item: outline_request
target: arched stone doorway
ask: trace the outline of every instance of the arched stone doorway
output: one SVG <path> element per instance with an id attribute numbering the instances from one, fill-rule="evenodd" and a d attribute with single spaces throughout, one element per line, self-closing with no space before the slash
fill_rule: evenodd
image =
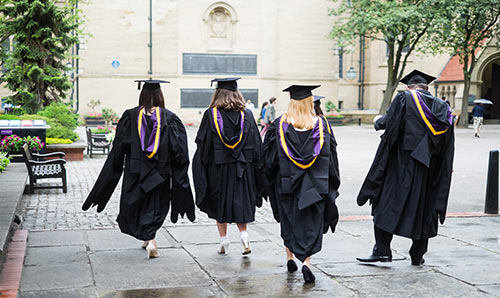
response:
<path id="1" fill-rule="evenodd" d="M 488 108 L 488 112 L 485 116 L 486 119 L 500 119 L 500 50 L 488 55 L 480 65 L 477 74 L 478 74 L 478 78 L 481 84 L 478 90 L 477 98 L 484 98 L 492 101 L 493 105 Z"/>

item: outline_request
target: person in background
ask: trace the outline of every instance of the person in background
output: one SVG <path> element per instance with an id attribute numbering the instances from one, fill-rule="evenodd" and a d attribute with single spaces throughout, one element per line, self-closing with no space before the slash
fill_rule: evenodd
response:
<path id="1" fill-rule="evenodd" d="M 300 260 L 303 264 L 301 271 L 305 282 L 315 282 L 315 277 L 311 269 L 311 256 L 320 251 L 322 246 L 323 234 L 330 230 L 334 233 L 339 216 L 335 201 L 339 194 L 340 178 L 335 137 L 322 117 L 315 116 L 313 105 L 313 97 L 311 91 L 319 86 L 292 85 L 282 91 L 290 92 L 290 101 L 287 112 L 273 122 L 267 132 L 264 144 L 264 161 L 265 175 L 269 184 L 268 193 L 275 220 L 280 223 L 281 235 L 286 251 L 288 272 L 292 273 L 298 270 L 294 257 Z"/>
<path id="2" fill-rule="evenodd" d="M 245 108 L 250 110 L 253 113 L 255 109 L 255 105 L 253 103 L 250 99 L 248 99 L 246 105 L 245 103 Z"/>
<path id="3" fill-rule="evenodd" d="M 263 129 L 264 127 L 264 118 L 267 107 L 270 104 L 266 101 L 264 102 L 263 102 L 259 116 L 259 121 L 262 127 Z"/>
<path id="4" fill-rule="evenodd" d="M 483 123 L 485 109 L 483 104 L 475 104 L 472 111 L 473 117 L 473 122 L 475 133 L 474 137 L 480 138 L 479 133 L 480 135 L 480 130 Z"/>
<path id="5" fill-rule="evenodd" d="M 218 82 L 210 106 L 205 112 L 195 140 L 197 147 L 193 160 L 192 170 L 196 196 L 196 205 L 212 219 L 216 220 L 220 238 L 219 254 L 227 254 L 230 242 L 227 237 L 227 223 L 236 223 L 240 233 L 240 238 L 243 248 L 242 255 L 251 254 L 251 250 L 247 228 L 247 224 L 255 220 L 256 207 L 262 207 L 262 200 L 261 191 L 265 190 L 265 180 L 262 176 L 261 163 L 261 149 L 262 145 L 257 126 L 251 111 L 245 108 L 245 102 L 237 87 L 237 78 L 218 78 L 211 81 Z"/>
<path id="6" fill-rule="evenodd" d="M 277 99 L 275 97 L 271 97 L 269 101 L 269 105 L 266 109 L 264 116 L 264 126 L 262 130 L 261 131 L 261 137 L 263 141 L 267 131 L 267 130 L 276 117 L 275 113 L 275 103 Z"/>
<path id="7" fill-rule="evenodd" d="M 104 210 L 120 179 L 123 171 L 124 173 L 120 201 L 120 208 L 117 220 L 121 232 L 127 234 L 144 241 L 142 247 L 146 249 L 148 258 L 155 258 L 159 255 L 155 237 L 157 230 L 161 228 L 170 208 L 171 222 L 176 223 L 179 215 L 186 215 L 190 221 L 195 221 L 195 214 L 193 198 L 188 175 L 189 159 L 186 131 L 180 119 L 172 112 L 165 108 L 165 101 L 159 84 L 169 82 L 158 80 L 136 80 L 139 84 L 144 83 L 139 99 L 139 105 L 124 112 L 116 129 L 116 135 L 110 152 L 95 184 L 83 205 L 81 209 L 86 210 L 97 205 L 97 212 Z"/>

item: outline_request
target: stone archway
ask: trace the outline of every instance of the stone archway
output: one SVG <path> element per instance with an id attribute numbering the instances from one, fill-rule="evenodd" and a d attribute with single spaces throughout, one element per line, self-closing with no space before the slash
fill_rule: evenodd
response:
<path id="1" fill-rule="evenodd" d="M 492 101 L 493 105 L 488 108 L 488 113 L 484 118 L 496 119 L 500 119 L 500 84 L 497 83 L 500 82 L 500 51 L 497 50 L 492 52 L 482 61 L 472 78 L 481 83 L 478 87 L 476 98 L 484 98 Z"/>

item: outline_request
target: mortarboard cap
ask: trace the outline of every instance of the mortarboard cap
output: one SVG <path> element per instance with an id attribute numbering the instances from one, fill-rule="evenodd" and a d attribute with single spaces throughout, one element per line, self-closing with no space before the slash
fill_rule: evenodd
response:
<path id="1" fill-rule="evenodd" d="M 322 96 L 314 95 L 313 98 L 314 96 L 314 100 L 312 100 L 316 103 L 317 102 L 321 103 L 321 102 L 320 100 L 326 97 Z"/>
<path id="2" fill-rule="evenodd" d="M 432 76 L 431 76 L 420 71 L 415 69 L 400 80 L 401 83 L 403 83 L 407 85 L 422 84 L 428 84 L 435 80 L 437 78 Z"/>
<path id="3" fill-rule="evenodd" d="M 138 82 L 138 90 L 142 89 L 141 88 L 141 83 L 144 83 L 143 88 L 144 89 L 151 92 L 156 90 L 161 89 L 160 84 L 163 83 L 170 83 L 169 81 L 161 80 L 156 80 L 149 79 L 145 80 L 135 80 L 135 82 Z"/>
<path id="4" fill-rule="evenodd" d="M 312 96 L 312 95 L 311 91 L 321 86 L 322 85 L 292 85 L 282 91 L 285 92 L 290 92 L 290 97 L 291 99 L 300 100 Z"/>
<path id="5" fill-rule="evenodd" d="M 241 77 L 235 77 L 231 78 L 216 78 L 212 80 L 211 79 L 211 84 L 210 86 L 212 87 L 213 82 L 217 82 L 217 88 L 220 88 L 232 91 L 236 91 L 237 89 L 237 80 L 241 79 L 239 78 Z"/>

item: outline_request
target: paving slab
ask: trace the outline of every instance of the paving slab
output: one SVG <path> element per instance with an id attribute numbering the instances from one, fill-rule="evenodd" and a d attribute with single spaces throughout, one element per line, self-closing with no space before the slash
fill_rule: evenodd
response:
<path id="1" fill-rule="evenodd" d="M 362 263 L 358 262 L 344 263 L 325 263 L 315 264 L 316 267 L 333 277 L 347 277 L 370 276 L 387 276 L 387 278 L 393 278 L 389 276 L 405 273 L 413 273 L 428 272 L 432 270 L 432 268 L 427 266 L 412 266 L 409 261 L 400 261 L 402 260 L 385 263 Z"/>
<path id="2" fill-rule="evenodd" d="M 500 217 L 479 217 L 475 218 L 471 218 L 468 220 L 462 220 L 455 218 L 447 219 L 444 226 L 440 227 L 439 233 L 448 237 L 459 239 L 462 241 L 468 242 L 474 245 L 482 247 L 498 253 L 500 254 Z"/>
<path id="3" fill-rule="evenodd" d="M 27 291 L 21 291 L 18 296 L 20 298 L 69 298 L 67 297 L 76 298 L 98 298 L 97 294 L 94 288 L 85 288 L 81 289 L 57 290 L 30 291 L 26 292 Z"/>
<path id="4" fill-rule="evenodd" d="M 457 280 L 434 272 L 422 272 L 420 273 L 404 273 L 392 275 L 389 277 L 384 275 L 380 276 L 341 278 L 337 279 L 341 284 L 356 291 L 360 297 L 369 298 L 373 297 L 396 298 L 408 297 L 431 298 L 439 297 L 441 298 L 470 297 L 479 298 L 494 297 L 482 292 L 472 286 L 468 285 Z"/>
<path id="5" fill-rule="evenodd" d="M 66 289 L 70 289 L 87 287 L 93 285 L 91 269 L 89 264 L 75 263 L 68 263 L 70 264 L 46 266 L 25 266 L 22 273 L 20 290 L 23 291 L 45 290 Z"/>
<path id="6" fill-rule="evenodd" d="M 24 265 L 27 266 L 44 266 L 59 265 L 73 263 L 88 263 L 88 259 L 87 254 L 86 247 L 82 245 L 74 246 L 62 246 L 40 247 L 32 247 L 28 249 L 27 254 L 25 258 Z"/>
<path id="7" fill-rule="evenodd" d="M 185 248 L 206 271 L 213 277 L 227 277 L 257 275 L 281 273 L 286 271 L 286 254 L 284 249 L 278 245 L 272 242 L 257 242 L 251 243 L 252 253 L 246 256 L 241 255 L 242 246 L 238 244 L 229 246 L 229 252 L 223 256 L 217 253 L 219 244 L 195 245 L 185 245 Z"/>
<path id="8" fill-rule="evenodd" d="M 84 236 L 82 231 L 75 230 L 71 231 L 31 231 L 28 236 L 28 247 L 53 246 L 58 246 L 81 245 L 85 245 Z"/>
<path id="9" fill-rule="evenodd" d="M 314 271 L 316 278 L 315 283 L 304 283 L 300 270 L 292 274 L 287 273 L 285 269 L 281 274 L 267 275 L 241 276 L 237 276 L 217 279 L 218 282 L 229 297 L 356 297 L 355 292 L 350 290 L 343 286 L 333 279 L 319 272 Z"/>
<path id="10" fill-rule="evenodd" d="M 140 248 L 143 242 L 131 236 L 124 234 L 118 229 L 102 229 L 98 230 L 90 230 L 86 232 L 88 238 L 89 246 L 92 251 L 114 250 L 131 249 L 135 249 Z M 175 247 L 166 236 L 166 231 L 159 229 L 156 235 L 157 244 L 159 248 Z"/>
<path id="11" fill-rule="evenodd" d="M 500 283 L 496 285 L 489 285 L 479 286 L 478 288 L 483 291 L 491 295 L 493 295 L 496 297 L 500 297 Z"/>
<path id="12" fill-rule="evenodd" d="M 212 244 L 219 243 L 220 239 L 216 225 L 204 225 L 200 226 L 192 226 L 170 227 L 167 228 L 168 232 L 173 236 L 175 240 L 184 244 Z M 240 243 L 240 234 L 235 224 L 231 224 L 228 226 L 227 237 L 233 243 Z M 270 238 L 260 235 L 259 231 L 252 229 L 253 225 L 248 225 L 248 232 L 250 241 L 262 241 Z"/>
<path id="13" fill-rule="evenodd" d="M 117 291 L 111 290 L 99 290 L 99 298 L 168 298 L 172 297 L 179 298 L 206 297 L 227 297 L 215 286 L 208 287 L 192 287 L 188 288 L 184 287 L 176 288 L 154 289 L 126 290 L 121 290 Z"/>
<path id="14" fill-rule="evenodd" d="M 154 288 L 188 287 L 207 286 L 211 284 L 211 280 L 207 275 L 185 250 L 178 248 L 159 249 L 160 257 L 153 259 L 147 259 L 145 250 L 141 248 L 131 250 L 107 251 L 91 252 L 90 259 L 94 275 L 95 284 L 98 288 L 120 290 Z"/>

